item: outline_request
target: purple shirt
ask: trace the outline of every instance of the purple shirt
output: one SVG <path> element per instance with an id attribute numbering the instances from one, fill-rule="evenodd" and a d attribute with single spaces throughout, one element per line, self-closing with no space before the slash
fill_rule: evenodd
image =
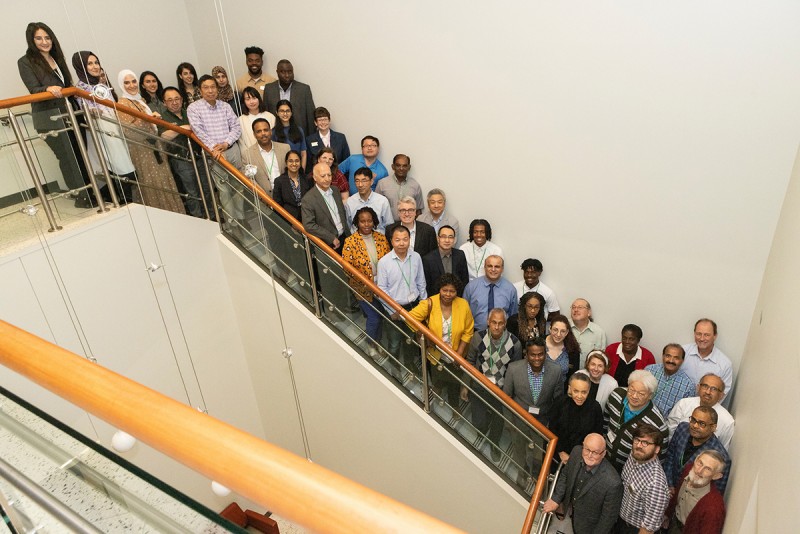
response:
<path id="1" fill-rule="evenodd" d="M 193 131 L 204 144 L 210 149 L 216 145 L 225 142 L 230 147 L 241 137 L 241 124 L 229 104 L 218 99 L 213 106 L 203 99 L 191 103 L 187 108 L 186 113 Z"/>

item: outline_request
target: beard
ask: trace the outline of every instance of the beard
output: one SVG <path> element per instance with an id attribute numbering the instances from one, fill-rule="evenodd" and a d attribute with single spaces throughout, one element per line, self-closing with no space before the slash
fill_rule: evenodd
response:
<path id="1" fill-rule="evenodd" d="M 701 488 L 711 483 L 711 477 L 702 477 L 695 474 L 694 471 L 691 471 L 687 474 L 686 479 L 690 486 L 694 488 Z"/>

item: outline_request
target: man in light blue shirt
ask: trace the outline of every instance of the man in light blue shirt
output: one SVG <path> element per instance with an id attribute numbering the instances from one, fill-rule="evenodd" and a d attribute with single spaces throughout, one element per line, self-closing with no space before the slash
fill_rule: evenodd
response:
<path id="1" fill-rule="evenodd" d="M 353 154 L 344 161 L 339 163 L 339 170 L 343 173 L 348 176 L 350 195 L 355 195 L 357 190 L 355 186 L 355 172 L 362 167 L 367 167 L 372 171 L 374 179 L 372 186 L 374 192 L 377 182 L 383 178 L 388 176 L 388 170 L 378 159 L 380 143 L 377 137 L 367 135 L 361 141 L 362 154 Z"/>
<path id="2" fill-rule="evenodd" d="M 351 233 L 356 233 L 356 228 L 352 221 L 356 212 L 363 207 L 370 207 L 375 211 L 378 216 L 378 223 L 374 230 L 384 234 L 386 233 L 386 226 L 394 222 L 389 203 L 386 197 L 375 192 L 371 189 L 373 181 L 372 173 L 370 169 L 366 167 L 362 167 L 355 172 L 355 182 L 358 194 L 349 197 L 346 202 L 345 206 L 347 213 L 347 220 L 351 227 Z"/>
<path id="3" fill-rule="evenodd" d="M 489 311 L 496 308 L 502 308 L 509 317 L 517 313 L 518 309 L 518 302 L 516 289 L 511 283 L 502 277 L 504 266 L 504 259 L 497 255 L 489 255 L 485 261 L 485 275 L 477 278 L 468 283 L 464 291 L 463 298 L 468 301 L 474 318 L 476 331 L 486 330 Z"/>
<path id="4" fill-rule="evenodd" d="M 684 345 L 686 356 L 682 367 L 685 373 L 697 383 L 706 373 L 712 373 L 720 377 L 725 385 L 726 397 L 722 405 L 728 407 L 733 380 L 733 368 L 731 360 L 715 345 L 717 337 L 717 325 L 712 319 L 702 318 L 696 322 L 694 330 L 695 343 Z"/>
<path id="5" fill-rule="evenodd" d="M 418 253 L 410 249 L 410 234 L 407 228 L 399 225 L 390 237 L 393 249 L 377 262 L 377 286 L 408 312 L 422 299 L 427 298 L 426 285 L 421 257 Z M 383 303 L 390 322 L 383 327 L 387 335 L 387 348 L 390 355 L 403 363 L 406 369 L 414 369 L 413 362 L 421 357 L 417 352 L 415 356 L 411 350 L 402 350 L 413 346 L 403 343 L 404 337 L 411 337 L 412 333 L 399 313 L 387 303 Z"/>

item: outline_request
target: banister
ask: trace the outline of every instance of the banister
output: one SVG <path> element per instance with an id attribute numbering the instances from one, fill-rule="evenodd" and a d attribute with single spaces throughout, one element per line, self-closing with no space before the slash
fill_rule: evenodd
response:
<path id="1" fill-rule="evenodd" d="M 318 532 L 462 532 L 453 527 L 234 427 L 35 336 L 0 319 L 0 363 L 198 472 L 294 522 Z"/>
<path id="2" fill-rule="evenodd" d="M 320 239 L 308 233 L 300 222 L 279 205 L 258 186 L 222 157 L 216 161 L 220 165 L 257 195 L 261 201 L 283 217 L 294 228 L 322 250 L 350 276 L 355 278 L 369 288 L 377 297 L 386 302 L 400 314 L 407 323 L 441 351 L 445 353 L 494 396 L 503 402 L 506 407 L 514 412 L 532 428 L 545 437 L 548 441 L 543 467 L 539 474 L 526 518 L 526 524 L 531 520 L 526 531 L 524 526 L 522 532 L 529 532 L 542 494 L 544 482 L 549 471 L 549 466 L 554 456 L 557 437 L 545 426 L 523 409 L 472 365 L 434 334 L 423 324 L 415 319 L 369 279 L 343 259 L 328 245 Z M 96 98 L 85 91 L 74 87 L 62 89 L 63 96 L 76 96 L 91 100 L 165 128 L 192 139 L 210 156 L 212 151 L 203 144 L 193 132 L 127 107 L 117 107 L 115 102 Z M 9 99 L 0 100 L 0 109 L 35 102 L 43 101 L 55 98 L 48 92 Z"/>

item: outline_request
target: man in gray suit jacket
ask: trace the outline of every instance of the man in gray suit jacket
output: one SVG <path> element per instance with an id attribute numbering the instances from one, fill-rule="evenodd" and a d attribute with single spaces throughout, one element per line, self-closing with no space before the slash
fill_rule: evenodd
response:
<path id="1" fill-rule="evenodd" d="M 272 196 L 272 185 L 275 179 L 283 173 L 286 167 L 285 160 L 290 148 L 288 144 L 272 141 L 272 133 L 268 121 L 262 117 L 253 122 L 252 127 L 254 136 L 257 142 L 245 150 L 242 157 L 244 165 L 252 165 L 256 167 L 255 181 L 268 195 Z"/>
<path id="2" fill-rule="evenodd" d="M 264 89 L 264 101 L 268 111 L 277 116 L 277 102 L 283 99 L 290 100 L 292 107 L 292 115 L 297 125 L 302 128 L 306 137 L 315 131 L 314 114 L 315 107 L 311 90 L 308 85 L 294 79 L 293 66 L 289 60 L 283 59 L 277 63 L 277 70 L 278 80 L 267 84 Z M 285 93 L 289 93 L 288 99 Z"/>
<path id="3" fill-rule="evenodd" d="M 506 372 L 503 390 L 509 397 L 543 424 L 548 425 L 550 412 L 564 394 L 560 366 L 546 356 L 546 346 L 544 338 L 535 338 L 526 342 L 525 359 L 510 363 Z M 512 430 L 513 460 L 525 470 L 518 474 L 517 481 L 520 485 L 528 484 L 526 478 L 541 467 L 542 457 L 539 447 L 529 448 L 530 442 L 537 443 L 544 450 L 543 439 L 515 416 L 517 429 Z"/>
<path id="4" fill-rule="evenodd" d="M 345 211 L 338 188 L 331 185 L 332 176 L 329 166 L 323 163 L 319 163 L 313 167 L 313 175 L 315 186 L 302 197 L 301 212 L 303 225 L 309 233 L 319 238 L 339 253 L 341 253 L 344 238 L 350 235 L 349 225 L 346 219 Z"/>
<path id="5" fill-rule="evenodd" d="M 623 492 L 623 486 L 620 476 L 605 457 L 606 447 L 604 438 L 600 434 L 592 433 L 585 438 L 582 446 L 575 446 L 557 481 L 552 497 L 544 503 L 543 509 L 545 513 L 557 512 L 558 518 L 570 516 L 574 534 L 610 534 L 618 518 Z"/>

